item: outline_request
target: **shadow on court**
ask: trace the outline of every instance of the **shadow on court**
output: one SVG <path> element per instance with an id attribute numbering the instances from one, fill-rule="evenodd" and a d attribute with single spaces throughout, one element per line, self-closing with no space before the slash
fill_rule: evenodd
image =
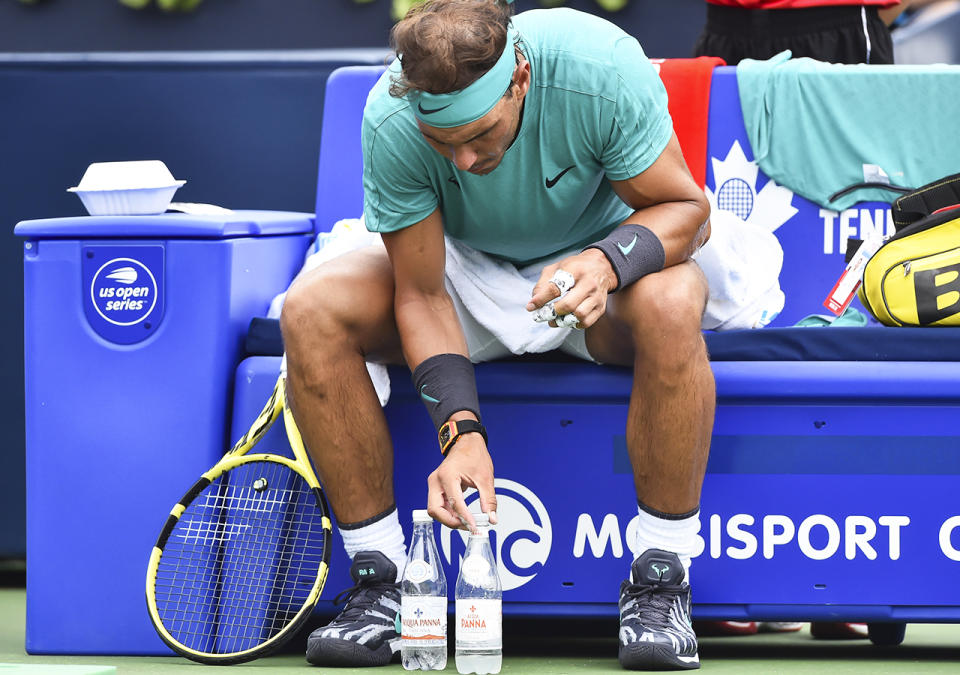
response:
<path id="1" fill-rule="evenodd" d="M 807 627 L 796 633 L 765 634 L 737 637 L 700 638 L 700 660 L 716 662 L 741 661 L 823 662 L 857 662 L 882 661 L 891 665 L 921 662 L 952 662 L 960 674 L 960 624 L 910 624 L 907 629 L 905 644 L 893 647 L 876 647 L 867 640 L 814 640 Z M 617 618 L 587 619 L 576 617 L 540 619 L 504 617 L 504 653 L 513 656 L 543 656 L 589 660 L 616 658 L 618 623 Z M 302 653 L 305 649 L 306 639 L 312 629 L 325 624 L 330 618 L 312 618 L 308 626 L 283 649 L 287 653 Z M 452 635 L 452 615 L 447 633 Z"/>
<path id="2" fill-rule="evenodd" d="M 0 588 L 20 588 L 25 587 L 26 581 L 26 561 L 20 558 L 13 559 L 0 559 Z"/>
<path id="3" fill-rule="evenodd" d="M 761 660 L 797 660 L 852 661 L 881 660 L 885 662 L 952 661 L 956 663 L 957 672 L 960 672 L 960 646 L 941 645 L 878 647 L 866 640 L 844 641 L 815 640 L 808 635 L 799 635 L 791 640 L 781 637 L 775 642 L 765 642 L 765 636 L 749 636 L 753 638 L 706 638 L 700 641 L 700 655 L 702 660 L 739 660 L 746 657 Z M 960 641 L 960 630 L 955 637 Z"/>

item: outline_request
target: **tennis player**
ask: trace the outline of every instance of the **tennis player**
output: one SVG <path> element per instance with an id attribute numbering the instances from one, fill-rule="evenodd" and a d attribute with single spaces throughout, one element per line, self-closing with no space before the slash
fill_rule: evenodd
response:
<path id="1" fill-rule="evenodd" d="M 705 277 L 690 257 L 709 236 L 709 204 L 686 167 L 668 112 L 665 89 L 637 41 L 606 20 L 568 9 L 533 10 L 511 18 L 511 7 L 495 0 L 427 0 L 393 28 L 392 43 L 399 57 L 370 92 L 362 122 L 366 228 L 382 234 L 383 244 L 344 255 L 302 276 L 288 293 L 281 320 L 288 363 L 288 383 L 295 415 L 328 494 L 357 582 L 341 615 L 309 637 L 307 659 L 317 665 L 367 666 L 388 664 L 400 646 L 395 623 L 405 548 L 392 489 L 392 449 L 387 427 L 364 361 L 407 363 L 439 435 L 438 467 L 427 479 L 429 512 L 449 527 L 476 526 L 463 498 L 464 488 L 477 487 L 482 510 L 496 523 L 494 472 L 474 379 L 473 362 L 509 354 L 445 285 L 445 234 L 495 260 L 520 267 L 543 266 L 531 295 L 515 298 L 525 322 L 546 313 L 564 351 L 588 360 L 633 367 L 634 379 L 626 425 L 640 524 L 633 548 L 640 552 L 620 588 L 620 662 L 632 670 L 699 668 L 697 642 L 690 624 L 689 566 L 699 525 L 699 502 L 713 421 L 715 388 L 700 327 L 707 296 Z"/>

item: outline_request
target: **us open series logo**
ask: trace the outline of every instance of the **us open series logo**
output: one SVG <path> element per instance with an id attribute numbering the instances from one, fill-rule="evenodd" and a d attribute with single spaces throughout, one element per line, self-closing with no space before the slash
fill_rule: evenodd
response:
<path id="1" fill-rule="evenodd" d="M 133 244 L 129 245 L 90 245 L 81 248 L 82 272 L 82 289 L 84 312 L 91 328 L 105 340 L 118 344 L 134 344 L 144 340 L 156 332 L 164 316 L 165 304 L 164 278 L 165 248 L 159 244 Z"/>
<path id="2" fill-rule="evenodd" d="M 106 321 L 117 326 L 130 326 L 141 322 L 152 312 L 157 302 L 158 292 L 157 282 L 152 272 L 141 262 L 132 258 L 116 258 L 103 264 L 95 273 L 90 289 L 93 305 L 98 314 Z"/>

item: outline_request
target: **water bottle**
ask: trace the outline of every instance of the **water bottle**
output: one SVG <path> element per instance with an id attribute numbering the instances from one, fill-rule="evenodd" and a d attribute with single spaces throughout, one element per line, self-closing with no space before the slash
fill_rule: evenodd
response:
<path id="1" fill-rule="evenodd" d="M 434 539 L 433 522 L 426 510 L 413 510 L 413 533 L 401 584 L 401 659 L 404 670 L 444 670 L 447 662 L 447 584 Z"/>
<path id="2" fill-rule="evenodd" d="M 500 673 L 502 660 L 502 588 L 489 539 L 489 517 L 485 514 L 474 515 L 478 533 L 470 534 L 467 546 L 461 565 L 455 591 L 456 605 L 456 647 L 455 658 L 457 671 L 461 674 L 475 673 L 479 675 Z"/>

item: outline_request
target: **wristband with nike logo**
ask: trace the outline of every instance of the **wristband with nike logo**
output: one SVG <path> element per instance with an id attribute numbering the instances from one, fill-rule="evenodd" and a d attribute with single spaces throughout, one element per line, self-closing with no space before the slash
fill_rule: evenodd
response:
<path id="1" fill-rule="evenodd" d="M 481 419 L 473 365 L 467 357 L 459 354 L 445 353 L 429 357 L 415 368 L 412 375 L 416 390 L 427 409 L 438 431 L 454 413 L 461 411 L 473 412 L 477 419 Z"/>
<path id="2" fill-rule="evenodd" d="M 613 269 L 618 281 L 617 287 L 610 291 L 614 292 L 636 281 L 646 275 L 663 269 L 665 262 L 665 252 L 662 244 L 654 232 L 642 225 L 629 223 L 615 228 L 607 237 L 583 249 L 597 248 L 602 251 Z"/>

